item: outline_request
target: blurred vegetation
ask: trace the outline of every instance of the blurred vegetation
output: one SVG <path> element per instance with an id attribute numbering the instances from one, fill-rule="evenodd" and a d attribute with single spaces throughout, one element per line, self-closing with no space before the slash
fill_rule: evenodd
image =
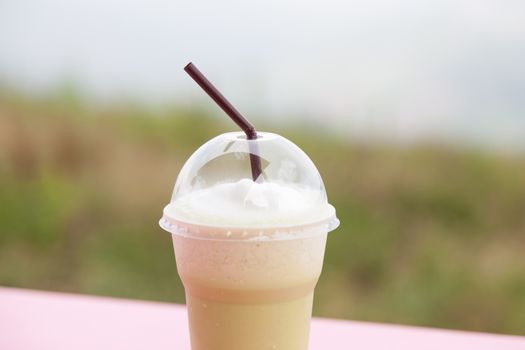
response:
<path id="1" fill-rule="evenodd" d="M 337 209 L 342 224 L 338 230 L 330 234 L 324 271 L 317 288 L 314 313 L 321 316 L 525 335 L 525 160 L 523 156 L 488 154 L 433 145 L 406 147 L 343 143 L 304 129 L 289 127 L 275 130 L 291 139 L 309 154 L 322 173 L 331 201 Z M 229 121 L 209 117 L 201 111 L 176 107 L 153 111 L 132 104 L 90 108 L 70 96 L 32 100 L 3 92 L 0 96 L 0 285 L 168 301 L 183 303 L 183 289 L 176 272 L 170 237 L 159 228 L 157 223 L 183 161 L 201 144 L 217 134 L 234 129 Z"/>

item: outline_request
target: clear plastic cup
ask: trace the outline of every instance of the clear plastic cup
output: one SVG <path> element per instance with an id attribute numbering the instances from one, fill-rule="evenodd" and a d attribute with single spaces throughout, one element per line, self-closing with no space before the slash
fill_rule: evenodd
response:
<path id="1" fill-rule="evenodd" d="M 276 134 L 260 132 L 257 140 L 247 140 L 243 133 L 235 132 L 217 136 L 199 148 L 186 162 L 177 179 L 170 204 L 166 205 L 160 226 L 172 234 L 178 272 L 185 287 L 192 349 L 235 350 L 283 349 L 290 350 L 307 350 L 314 288 L 321 273 L 327 234 L 339 225 L 334 208 L 328 203 L 322 179 L 313 163 L 305 153 L 290 141 Z M 261 161 L 262 174 L 254 182 L 251 178 L 250 154 L 258 156 Z"/>

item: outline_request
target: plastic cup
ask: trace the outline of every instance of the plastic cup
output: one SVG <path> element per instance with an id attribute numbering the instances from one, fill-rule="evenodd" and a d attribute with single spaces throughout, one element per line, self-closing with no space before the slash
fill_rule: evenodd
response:
<path id="1" fill-rule="evenodd" d="M 314 289 L 322 269 L 327 233 L 338 226 L 335 210 L 328 202 L 322 180 L 315 166 L 305 153 L 291 142 L 276 134 L 260 133 L 258 140 L 247 140 L 243 133 L 237 132 L 220 135 L 200 147 L 184 165 L 178 177 L 170 204 L 165 207 L 160 226 L 172 234 L 178 272 L 185 287 L 192 350 L 253 350 L 272 349 L 307 350 Z M 251 180 L 250 153 L 260 157 L 263 172 L 257 182 Z"/>

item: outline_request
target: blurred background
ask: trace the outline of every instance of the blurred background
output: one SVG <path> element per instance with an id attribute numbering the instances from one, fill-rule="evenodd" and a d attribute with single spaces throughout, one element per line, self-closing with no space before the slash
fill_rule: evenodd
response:
<path id="1" fill-rule="evenodd" d="M 156 224 L 182 164 L 196 148 L 214 135 L 236 129 L 181 68 L 191 60 L 261 129 L 282 134 L 305 150 L 317 165 L 342 224 L 329 238 L 324 271 L 317 287 L 314 314 L 318 316 L 525 335 L 525 57 L 525 3 L 515 0 L 440 0 L 268 1 L 257 3 L 238 1 L 165 1 L 93 0 L 85 3 L 62 0 L 4 0 L 0 2 L 0 285 L 184 303 L 183 288 L 177 276 L 170 238 Z"/>

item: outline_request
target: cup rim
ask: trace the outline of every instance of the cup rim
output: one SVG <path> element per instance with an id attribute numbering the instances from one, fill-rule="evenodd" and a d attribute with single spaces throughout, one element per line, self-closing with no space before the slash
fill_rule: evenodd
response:
<path id="1" fill-rule="evenodd" d="M 297 239 L 325 234 L 334 230 L 339 226 L 340 222 L 336 216 L 335 208 L 328 203 L 329 212 L 328 216 L 321 220 L 306 222 L 300 225 L 295 224 L 291 225 L 262 226 L 248 227 L 221 225 L 211 225 L 184 220 L 171 216 L 168 212 L 169 204 L 163 209 L 163 215 L 159 222 L 160 227 L 171 234 L 184 237 L 208 240 L 233 241 L 267 241 Z"/>

